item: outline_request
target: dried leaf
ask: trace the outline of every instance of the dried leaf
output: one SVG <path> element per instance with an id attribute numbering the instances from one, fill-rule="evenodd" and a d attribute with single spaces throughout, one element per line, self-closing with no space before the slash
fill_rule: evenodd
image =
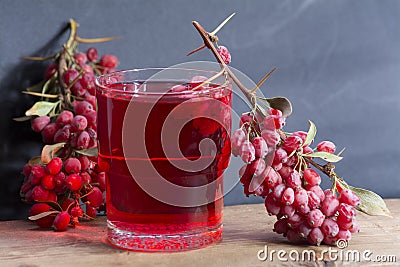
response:
<path id="1" fill-rule="evenodd" d="M 328 162 L 334 163 L 339 161 L 343 158 L 337 155 L 325 152 L 313 152 L 315 153 L 306 154 L 302 154 L 302 156 L 307 157 L 311 157 L 320 158 Z"/>
<path id="2" fill-rule="evenodd" d="M 25 116 L 21 117 L 13 118 L 14 121 L 21 122 L 26 121 L 31 119 L 31 117 L 29 116 Z"/>
<path id="3" fill-rule="evenodd" d="M 83 155 L 93 157 L 91 156 L 95 157 L 98 156 L 98 148 L 96 147 L 92 147 L 92 148 L 80 150 L 75 150 L 76 153 Z"/>
<path id="4" fill-rule="evenodd" d="M 350 190 L 351 190 L 356 194 L 358 195 L 361 201 L 361 202 L 357 207 L 356 205 L 356 209 L 369 215 L 378 215 L 387 216 L 391 217 L 390 212 L 386 205 L 386 204 L 382 198 L 377 194 L 371 191 L 361 188 L 354 187 L 352 186 L 348 186 Z"/>
<path id="5" fill-rule="evenodd" d="M 310 126 L 305 140 L 302 146 L 304 147 L 309 144 L 313 141 L 316 135 L 317 130 L 315 124 L 311 121 L 309 119 Z"/>
<path id="6" fill-rule="evenodd" d="M 44 212 L 33 216 L 28 217 L 29 220 L 34 220 L 32 221 L 36 220 L 46 217 L 50 215 L 60 213 L 60 211 L 46 211 L 48 212 Z"/>
<path id="7" fill-rule="evenodd" d="M 56 143 L 58 144 L 49 145 L 45 145 L 42 150 L 41 156 L 41 160 L 43 164 L 47 164 L 55 155 L 60 149 L 64 147 L 65 143 Z"/>
<path id="8" fill-rule="evenodd" d="M 290 101 L 285 97 L 275 97 L 273 98 L 266 98 L 265 100 L 269 103 L 270 107 L 282 111 L 283 117 L 287 117 L 291 115 L 292 111 L 292 106 Z"/>
<path id="9" fill-rule="evenodd" d="M 51 55 L 43 57 L 23 57 L 21 58 L 25 60 L 38 61 L 45 61 L 51 59 L 53 59 L 57 57 L 57 54 L 53 55 Z"/>
<path id="10" fill-rule="evenodd" d="M 43 81 L 40 82 L 30 87 L 26 88 L 27 91 L 32 92 L 40 92 L 45 82 Z"/>
<path id="11" fill-rule="evenodd" d="M 28 161 L 28 163 L 31 167 L 32 166 L 40 164 L 42 164 L 41 157 L 42 156 L 36 156 L 32 158 Z"/>
<path id="12" fill-rule="evenodd" d="M 49 112 L 57 106 L 59 102 L 55 102 L 39 101 L 40 102 L 36 102 L 25 114 L 27 116 L 35 116 L 33 115 L 42 116 L 47 115 Z"/>

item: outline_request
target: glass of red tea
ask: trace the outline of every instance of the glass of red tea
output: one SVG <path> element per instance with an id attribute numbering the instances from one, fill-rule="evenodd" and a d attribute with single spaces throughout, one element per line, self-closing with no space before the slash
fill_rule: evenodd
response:
<path id="1" fill-rule="evenodd" d="M 232 94 L 229 79 L 212 71 L 177 68 L 158 69 L 154 68 L 122 71 L 102 75 L 96 81 L 96 94 L 98 109 L 98 167 L 106 173 L 106 199 L 108 230 L 108 240 L 113 246 L 124 249 L 140 251 L 180 251 L 201 248 L 219 241 L 222 237 L 223 193 L 223 174 L 228 165 L 230 156 L 231 100 Z"/>

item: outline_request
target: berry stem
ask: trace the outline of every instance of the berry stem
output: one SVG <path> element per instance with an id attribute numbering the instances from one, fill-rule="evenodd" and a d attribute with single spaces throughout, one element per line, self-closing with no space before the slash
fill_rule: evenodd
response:
<path id="1" fill-rule="evenodd" d="M 255 105 L 256 106 L 256 110 L 260 115 L 265 116 L 267 115 L 265 111 L 266 110 L 261 109 L 256 103 L 254 103 L 255 98 L 254 97 L 254 92 L 253 92 L 244 86 L 240 81 L 233 73 L 224 62 L 220 55 L 219 54 L 213 43 L 215 36 L 204 30 L 204 28 L 197 21 L 193 21 L 192 23 L 201 36 L 204 42 L 205 46 L 211 50 L 214 56 L 219 63 L 222 69 L 224 69 L 226 72 L 231 78 L 243 93 L 249 101 L 251 103 Z"/>
<path id="2" fill-rule="evenodd" d="M 78 24 L 72 19 L 70 19 L 70 35 L 66 44 L 67 45 L 64 45 L 60 54 L 58 68 L 59 73 L 58 77 L 60 85 L 60 89 L 61 93 L 60 99 L 62 100 L 62 104 L 63 108 L 68 109 L 72 109 L 72 104 L 70 98 L 71 93 L 70 90 L 63 80 L 63 76 L 65 71 L 67 68 L 66 58 L 68 51 L 76 40 L 77 36 L 77 31 Z"/>

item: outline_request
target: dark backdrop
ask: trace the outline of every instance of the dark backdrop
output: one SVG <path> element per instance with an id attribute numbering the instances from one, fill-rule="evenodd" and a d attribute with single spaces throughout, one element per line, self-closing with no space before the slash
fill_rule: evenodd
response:
<path id="1" fill-rule="evenodd" d="M 19 91 L 41 80 L 45 66 L 41 64 L 22 61 L 21 56 L 45 55 L 55 51 L 67 37 L 67 32 L 63 31 L 70 17 L 80 22 L 79 34 L 84 37 L 119 36 L 124 37 L 114 42 L 96 45 L 101 53 L 115 53 L 121 60 L 120 68 L 168 66 L 186 61 L 185 53 L 200 44 L 201 40 L 191 24 L 191 20 L 197 20 L 210 30 L 235 10 L 238 14 L 219 34 L 220 39 L 228 46 L 233 56 L 232 66 L 244 72 L 251 78 L 256 81 L 274 66 L 279 68 L 264 88 L 264 93 L 268 95 L 285 95 L 292 100 L 295 112 L 288 120 L 287 130 L 307 129 L 307 119 L 313 120 L 318 126 L 318 142 L 323 138 L 333 139 L 341 147 L 346 147 L 345 160 L 337 165 L 338 172 L 354 185 L 373 189 L 385 197 L 400 197 L 399 131 L 400 90 L 400 1 L 326 1 L 268 0 L 246 1 L 187 1 L 183 0 L 159 1 L 120 1 L 44 0 L 40 1 L 0 0 L 0 6 L 0 219 L 25 218 L 27 208 L 19 202 L 18 190 L 22 180 L 19 173 L 26 160 L 40 152 L 40 136 L 29 129 L 29 124 L 12 122 L 12 118 L 21 115 L 32 104 L 33 98 L 21 95 Z M 226 196 L 226 204 L 233 204 L 260 201 L 254 198 L 244 198 L 240 184 Z M 208 51 L 203 51 L 190 58 L 194 60 L 214 60 Z"/>

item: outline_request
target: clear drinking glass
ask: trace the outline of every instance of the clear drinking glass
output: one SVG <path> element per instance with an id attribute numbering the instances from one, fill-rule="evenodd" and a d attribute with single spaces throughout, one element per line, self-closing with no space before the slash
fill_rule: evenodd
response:
<path id="1" fill-rule="evenodd" d="M 216 72 L 189 69 L 169 68 L 167 69 L 139 69 L 117 72 L 100 76 L 96 81 L 96 94 L 98 110 L 99 169 L 106 171 L 106 201 L 108 225 L 108 240 L 114 246 L 125 249 L 144 251 L 179 251 L 200 248 L 219 241 L 222 237 L 223 191 L 223 172 L 227 168 L 230 156 L 231 98 L 230 82 L 224 77 L 220 77 L 205 85 L 195 88 L 200 82 L 193 81 L 193 77 L 212 77 Z"/>

